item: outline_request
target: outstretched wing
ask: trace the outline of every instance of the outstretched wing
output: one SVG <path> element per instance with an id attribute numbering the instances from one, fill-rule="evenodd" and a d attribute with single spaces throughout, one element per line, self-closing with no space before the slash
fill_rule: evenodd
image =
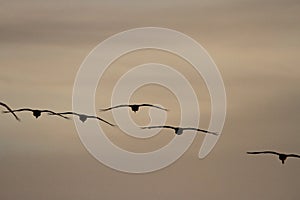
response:
<path id="1" fill-rule="evenodd" d="M 145 107 L 152 107 L 160 109 L 166 111 L 167 111 L 169 110 L 155 105 L 149 104 L 142 104 L 138 106 Z"/>
<path id="2" fill-rule="evenodd" d="M 152 126 L 144 127 L 140 127 L 143 129 L 147 129 L 160 128 L 167 128 L 174 129 L 176 128 L 171 126 L 165 125 L 163 126 Z"/>
<path id="3" fill-rule="evenodd" d="M 28 108 L 23 108 L 21 109 L 16 109 L 11 111 L 13 112 L 17 112 L 28 111 L 32 112 L 35 110 Z M 4 111 L 4 113 L 8 113 L 8 111 Z"/>
<path id="4" fill-rule="evenodd" d="M 20 119 L 18 117 L 9 106 L 4 103 L 0 102 L 0 105 L 4 106 L 9 112 L 13 114 L 16 119 L 16 120 L 20 121 Z"/>
<path id="5" fill-rule="evenodd" d="M 289 154 L 286 156 L 291 157 L 300 158 L 300 155 L 293 154 Z"/>
<path id="6" fill-rule="evenodd" d="M 281 155 L 279 153 L 272 151 L 255 151 L 253 152 L 247 152 L 247 154 L 270 154 Z"/>
<path id="7" fill-rule="evenodd" d="M 119 105 L 107 108 L 103 109 L 99 109 L 99 111 L 106 111 L 111 110 L 116 108 L 125 107 L 129 107 L 129 105 L 124 105 L 126 104 L 122 105 Z"/>
<path id="8" fill-rule="evenodd" d="M 211 134 L 215 135 L 219 135 L 215 132 L 212 132 L 207 130 L 196 128 L 181 128 L 184 130 L 193 130 L 202 132 Z"/>
<path id="9" fill-rule="evenodd" d="M 113 126 L 117 126 L 99 117 L 91 116 L 105 123 L 110 124 L 108 125 L 115 127 Z"/>
<path id="10" fill-rule="evenodd" d="M 53 111 L 49 110 L 40 110 L 41 112 L 45 112 L 49 114 L 50 115 L 56 115 L 61 117 L 65 119 L 69 119 L 70 118 L 63 115 L 64 114 L 70 114 L 68 113 L 57 113 Z"/>
<path id="11" fill-rule="evenodd" d="M 74 112 L 61 112 L 57 113 L 50 111 L 52 112 L 48 112 L 49 115 L 57 115 L 55 114 L 64 115 L 75 115 L 79 116 L 80 115 Z"/>
<path id="12" fill-rule="evenodd" d="M 27 111 L 32 112 L 35 110 L 28 108 L 23 108 L 21 109 L 17 109 L 10 111 L 2 111 L 2 113 L 7 113 L 14 112 L 12 113 L 18 112 Z"/>

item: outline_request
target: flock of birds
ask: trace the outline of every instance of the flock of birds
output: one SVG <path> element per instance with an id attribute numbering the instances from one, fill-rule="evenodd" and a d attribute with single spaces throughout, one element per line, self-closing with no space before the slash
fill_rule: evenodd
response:
<path id="1" fill-rule="evenodd" d="M 16 109 L 12 109 L 6 104 L 2 102 L 0 102 L 0 106 L 6 108 L 6 111 L 2 111 L 2 113 L 11 113 L 14 117 L 16 120 L 21 121 L 20 118 L 14 113 L 21 112 L 32 112 L 32 113 L 35 118 L 39 118 L 42 114 L 42 113 L 46 113 L 49 115 L 53 115 L 66 119 L 70 119 L 68 115 L 78 116 L 80 121 L 84 122 L 88 119 L 95 119 L 103 122 L 113 127 L 117 126 L 97 116 L 89 115 L 80 113 L 72 112 L 74 111 L 66 112 L 56 112 L 46 109 L 45 110 L 26 108 Z M 209 131 L 207 130 L 197 128 L 183 127 L 177 127 L 166 125 L 162 125 L 164 126 L 158 125 L 160 126 L 155 126 L 141 127 L 141 129 L 154 129 L 158 128 L 160 129 L 164 128 L 165 129 L 170 129 L 174 130 L 175 134 L 179 135 L 183 134 L 183 131 L 187 130 L 191 130 L 204 133 L 211 134 L 217 136 L 218 134 L 219 133 Z M 123 105 L 119 105 L 103 109 L 100 109 L 100 111 L 108 111 L 114 109 L 128 107 L 134 112 L 135 112 L 139 111 L 140 107 L 153 107 L 162 110 L 167 111 L 169 110 L 155 105 L 149 104 L 121 104 Z M 289 157 L 298 158 L 300 158 L 300 155 L 293 154 L 289 154 L 281 153 L 273 151 L 255 151 L 253 152 L 247 152 L 247 154 L 270 154 L 278 156 L 278 157 L 282 164 L 284 164 L 286 159 Z"/>
<path id="2" fill-rule="evenodd" d="M 12 109 L 6 104 L 2 102 L 0 102 L 0 106 L 1 105 L 7 109 L 6 111 L 1 111 L 4 113 L 11 113 L 16 119 L 16 120 L 20 121 L 20 118 L 14 113 L 21 112 L 32 112 L 32 113 L 35 118 L 39 118 L 40 117 L 42 113 L 46 113 L 49 115 L 55 115 L 62 118 L 66 119 L 70 119 L 68 115 L 78 116 L 81 121 L 84 122 L 88 119 L 96 119 L 114 127 L 115 125 L 97 116 L 90 115 L 69 111 L 71 112 L 55 112 L 47 109 L 43 110 L 27 108 L 16 109 Z M 169 126 L 165 125 L 167 126 L 155 126 L 141 127 L 141 129 L 151 129 L 158 128 L 173 129 L 175 133 L 175 134 L 180 135 L 182 134 L 184 130 L 192 130 L 205 133 L 216 135 L 218 135 L 217 133 L 202 129 L 197 128 L 183 127 L 177 127 Z M 100 111 L 107 111 L 118 108 L 127 107 L 131 108 L 132 111 L 136 113 L 138 111 L 139 111 L 140 107 L 153 107 L 162 110 L 167 111 L 169 110 L 155 105 L 149 104 L 122 104 L 124 105 L 119 105 L 103 109 L 100 109 Z"/>

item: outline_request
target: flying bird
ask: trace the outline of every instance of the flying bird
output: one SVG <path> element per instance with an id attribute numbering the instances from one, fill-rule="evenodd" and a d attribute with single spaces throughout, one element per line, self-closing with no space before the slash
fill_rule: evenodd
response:
<path id="1" fill-rule="evenodd" d="M 292 154 L 288 154 L 280 153 L 272 151 L 259 151 L 255 152 L 247 152 L 247 154 L 273 154 L 278 156 L 282 163 L 283 164 L 284 164 L 286 159 L 289 157 L 300 158 L 300 155 Z"/>
<path id="2" fill-rule="evenodd" d="M 2 102 L 0 102 L 0 105 L 6 108 L 8 110 L 4 112 L 9 112 L 13 115 L 15 115 L 13 116 L 17 119 L 16 120 L 20 121 L 20 119 L 18 117 L 9 106 Z"/>
<path id="3" fill-rule="evenodd" d="M 140 127 L 143 129 L 147 129 L 160 128 L 164 128 L 173 129 L 175 132 L 175 134 L 179 135 L 183 134 L 183 131 L 186 130 L 191 130 L 207 133 L 215 135 L 219 135 L 217 133 L 202 129 L 194 128 L 188 128 L 176 127 L 170 126 L 164 125 L 166 126 L 154 126 L 144 127 Z"/>
<path id="4" fill-rule="evenodd" d="M 41 110 L 35 109 L 25 108 L 21 108 L 23 109 L 12 110 L 12 112 L 21 112 L 25 111 L 32 112 L 32 113 L 35 118 L 39 118 L 40 117 L 42 113 L 47 113 L 52 115 L 56 115 L 66 119 L 70 119 L 69 118 L 62 115 L 53 111 L 49 110 Z M 9 113 L 9 111 L 5 111 L 2 113 Z"/>
<path id="5" fill-rule="evenodd" d="M 136 113 L 138 110 L 139 112 L 139 108 L 142 107 L 152 107 L 166 111 L 167 111 L 169 110 L 158 106 L 157 106 L 150 104 L 122 104 L 124 105 L 119 105 L 111 107 L 104 109 L 100 109 L 100 111 L 106 111 L 111 110 L 117 108 L 126 107 L 130 107 L 132 111 Z"/>
<path id="6" fill-rule="evenodd" d="M 74 115 L 78 116 L 81 121 L 84 122 L 88 119 L 90 118 L 91 119 L 97 119 L 110 125 L 111 126 L 117 126 L 99 117 L 90 115 L 76 113 L 74 112 L 61 112 L 63 113 L 59 113 L 57 114 L 64 115 Z"/>

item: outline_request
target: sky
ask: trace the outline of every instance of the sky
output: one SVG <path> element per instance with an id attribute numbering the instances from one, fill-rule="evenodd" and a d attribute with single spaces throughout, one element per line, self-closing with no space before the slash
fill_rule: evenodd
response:
<path id="1" fill-rule="evenodd" d="M 132 174 L 116 171 L 102 164 L 91 155 L 80 141 L 74 122 L 44 115 L 37 120 L 27 113 L 18 113 L 23 122 L 18 122 L 9 115 L 0 115 L 0 149 L 0 199 L 150 199 L 273 199 L 298 199 L 297 191 L 300 183 L 300 160 L 289 158 L 284 166 L 275 156 L 250 156 L 245 153 L 251 150 L 274 150 L 290 153 L 300 153 L 299 119 L 300 101 L 299 84 L 300 20 L 300 3 L 296 1 L 219 0 L 215 1 L 178 0 L 174 1 L 79 1 L 40 1 L 30 0 L 28 1 L 0 1 L 0 101 L 5 102 L 14 108 L 28 107 L 37 108 L 47 108 L 59 111 L 72 111 L 72 95 L 75 78 L 82 62 L 94 47 L 110 36 L 129 29 L 141 27 L 162 27 L 176 30 L 188 35 L 201 44 L 208 52 L 218 67 L 224 82 L 227 98 L 227 115 L 222 135 L 212 152 L 203 160 L 198 160 L 198 152 L 204 137 L 200 133 L 184 155 L 169 167 L 148 174 Z M 95 108 L 110 107 L 112 90 L 117 80 L 132 67 L 145 63 L 154 62 L 168 64 L 185 75 L 195 89 L 201 112 L 200 128 L 207 128 L 210 120 L 210 98 L 203 79 L 194 72 L 192 66 L 184 60 L 170 53 L 154 50 L 142 50 L 124 55 L 114 62 L 105 73 L 97 88 Z M 143 152 L 152 151 L 163 146 L 175 136 L 165 130 L 155 137 L 148 139 L 135 139 L 117 130 L 100 123 L 112 142 L 125 149 L 135 152 Z M 167 107 L 172 111 L 167 114 L 167 122 L 174 124 L 181 122 L 179 104 L 173 93 L 159 86 L 149 85 L 139 89 L 132 97 L 130 101 L 140 103 L 145 101 Z M 149 124 L 148 108 L 131 115 L 132 119 L 140 126 Z M 106 119 L 115 122 L 111 113 L 97 113 Z"/>

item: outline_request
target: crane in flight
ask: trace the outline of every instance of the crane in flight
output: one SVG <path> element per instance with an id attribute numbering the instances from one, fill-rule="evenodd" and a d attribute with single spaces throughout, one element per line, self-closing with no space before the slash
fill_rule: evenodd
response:
<path id="1" fill-rule="evenodd" d="M 256 151 L 252 152 L 247 152 L 247 154 L 270 154 L 277 155 L 279 159 L 280 161 L 281 159 L 282 164 L 284 164 L 286 159 L 289 157 L 300 158 L 300 155 L 292 154 L 288 154 L 280 153 L 273 151 Z"/>
<path id="2" fill-rule="evenodd" d="M 127 107 L 131 108 L 132 111 L 136 113 L 138 110 L 139 112 L 139 108 L 142 107 L 152 107 L 162 110 L 167 111 L 169 110 L 155 105 L 149 104 L 121 104 L 123 105 L 119 105 L 103 109 L 100 109 L 100 111 L 107 111 L 118 108 Z"/>
<path id="3" fill-rule="evenodd" d="M 144 127 L 140 127 L 143 129 L 147 129 L 162 128 L 172 129 L 174 130 L 176 135 L 180 135 L 184 133 L 182 132 L 186 130 L 191 130 L 195 131 L 202 132 L 215 135 L 219 135 L 215 132 L 212 132 L 207 130 L 196 128 L 190 128 L 176 127 L 165 125 L 163 126 L 154 126 Z"/>
<path id="4" fill-rule="evenodd" d="M 111 126 L 117 126 L 97 116 L 95 116 L 83 114 L 78 113 L 74 112 L 61 112 L 63 113 L 59 113 L 57 114 L 64 115 L 74 115 L 79 117 L 80 121 L 84 122 L 88 119 L 96 119 L 110 125 Z"/>
<path id="5" fill-rule="evenodd" d="M 42 110 L 36 109 L 26 108 L 22 108 L 20 109 L 12 110 L 12 112 L 32 112 L 32 113 L 35 118 L 39 118 L 40 117 L 42 113 L 47 113 L 52 115 L 56 115 L 63 118 L 68 119 L 69 119 L 69 118 L 62 115 L 56 112 L 49 110 Z M 3 113 L 10 113 L 10 111 L 3 111 Z"/>

